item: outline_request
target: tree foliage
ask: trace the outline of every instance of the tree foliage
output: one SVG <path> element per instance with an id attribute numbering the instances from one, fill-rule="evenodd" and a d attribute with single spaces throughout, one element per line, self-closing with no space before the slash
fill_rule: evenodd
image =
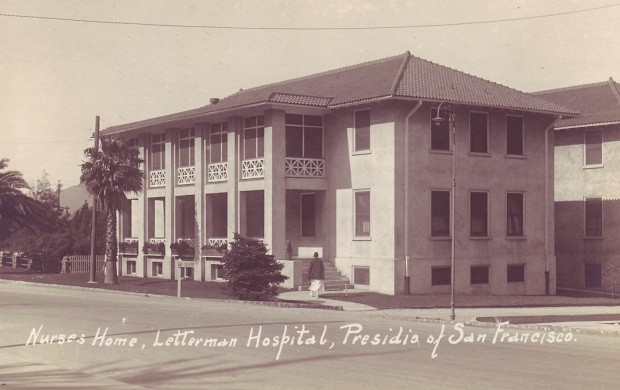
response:
<path id="1" fill-rule="evenodd" d="M 273 256 L 267 254 L 267 248 L 262 242 L 252 238 L 248 238 L 235 234 L 230 251 L 226 252 L 223 258 L 223 268 L 224 276 L 227 280 L 226 288 L 228 293 L 240 299 L 249 300 L 274 300 L 278 293 L 278 286 L 288 278 L 280 273 L 284 265 L 276 262 Z"/>
<path id="2" fill-rule="evenodd" d="M 117 269 L 117 212 L 127 200 L 126 193 L 130 192 L 139 193 L 143 187 L 143 173 L 139 166 L 143 161 L 139 156 L 138 148 L 127 145 L 121 140 L 117 140 L 113 138 L 102 138 L 100 151 L 93 147 L 87 148 L 84 152 L 87 159 L 82 165 L 82 172 L 80 181 L 85 187 L 88 193 L 94 196 L 107 215 L 106 242 L 106 268 L 104 284 L 118 284 Z"/>

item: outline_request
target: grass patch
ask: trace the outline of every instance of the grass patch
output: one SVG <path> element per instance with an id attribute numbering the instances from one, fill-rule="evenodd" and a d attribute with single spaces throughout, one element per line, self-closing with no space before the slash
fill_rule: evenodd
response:
<path id="1" fill-rule="evenodd" d="M 88 283 L 89 279 L 89 274 L 50 274 L 31 272 L 25 270 L 6 267 L 0 267 L 0 279 L 70 286 L 76 286 L 90 288 L 95 288 L 124 291 L 138 293 L 173 296 L 177 296 L 177 280 L 172 280 L 156 278 L 148 278 L 125 276 L 119 276 L 119 285 L 108 285 L 103 283 L 103 275 L 98 273 L 97 278 L 98 283 Z M 224 288 L 225 283 L 219 282 L 202 282 L 191 280 L 182 280 L 182 297 L 214 299 L 238 300 L 227 294 Z M 280 289 L 281 292 L 290 291 L 286 289 Z"/>
<path id="2" fill-rule="evenodd" d="M 457 307 L 464 308 L 473 308 L 482 307 L 486 308 L 499 307 L 542 307 L 565 306 L 620 306 L 620 299 L 586 296 L 576 296 L 572 293 L 571 296 L 566 295 L 544 296 L 486 295 L 457 295 L 455 301 Z M 368 305 L 380 309 L 415 309 L 438 308 L 450 308 L 450 295 L 398 295 L 394 296 L 371 292 L 364 292 L 347 295 L 339 294 L 321 294 L 322 298 L 353 302 Z"/>

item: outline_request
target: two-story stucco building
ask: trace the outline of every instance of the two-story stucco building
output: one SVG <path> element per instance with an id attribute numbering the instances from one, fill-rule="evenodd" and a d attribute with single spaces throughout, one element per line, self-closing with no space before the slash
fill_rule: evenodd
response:
<path id="1" fill-rule="evenodd" d="M 169 245 L 179 239 L 192 239 L 195 248 L 229 242 L 235 233 L 262 239 L 277 259 L 283 259 L 290 240 L 294 259 L 307 258 L 316 250 L 356 286 L 390 294 L 405 293 L 405 280 L 410 280 L 409 291 L 418 294 L 446 293 L 450 290 L 451 224 L 455 223 L 457 293 L 536 294 L 555 293 L 555 268 L 553 219 L 553 123 L 562 115 L 574 116 L 573 111 L 534 96 L 406 54 L 242 91 L 197 109 L 108 128 L 102 133 L 135 139 L 145 158 L 145 190 L 123 211 L 119 240 L 166 243 L 164 255 L 123 255 L 121 272 L 143 276 L 178 277 Z M 196 250 L 193 277 L 197 280 L 216 279 L 219 260 L 211 250 L 203 255 Z M 439 103 L 448 101 L 455 109 L 455 155 L 448 123 L 433 125 Z M 453 156 L 456 163 L 455 222 L 450 219 L 450 205 Z M 301 284 L 299 263 L 293 260 L 286 265 L 292 287 Z"/>
<path id="2" fill-rule="evenodd" d="M 556 236 L 555 240 L 558 269 L 558 285 L 563 287 L 598 290 L 609 290 L 612 276 L 615 271 L 616 281 L 620 276 L 620 182 L 620 89 L 617 83 L 611 78 L 605 82 L 570 87 L 535 93 L 540 97 L 579 111 L 582 116 L 558 121 L 555 127 L 555 219 Z M 613 263 L 615 270 L 610 269 Z"/>

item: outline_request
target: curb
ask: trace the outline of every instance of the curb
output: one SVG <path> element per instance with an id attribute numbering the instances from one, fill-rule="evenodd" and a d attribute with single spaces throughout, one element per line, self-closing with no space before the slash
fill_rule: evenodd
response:
<path id="1" fill-rule="evenodd" d="M 177 299 L 195 300 L 216 302 L 229 303 L 249 304 L 267 306 L 289 308 L 298 308 L 319 309 L 343 311 L 343 307 L 339 306 L 289 302 L 277 301 L 252 301 L 228 299 L 219 299 L 199 298 L 183 297 L 179 298 L 175 296 L 135 292 L 109 289 L 105 289 L 93 287 L 88 287 L 31 282 L 25 281 L 4 279 L 0 279 L 0 283 L 17 284 L 32 286 L 39 286 L 82 291 L 86 291 L 110 293 L 124 295 L 147 297 L 158 298 Z"/>
<path id="2" fill-rule="evenodd" d="M 525 324 L 511 324 L 509 323 L 501 327 L 505 328 L 527 330 L 550 331 L 554 331 L 569 332 L 579 334 L 605 335 L 616 336 L 620 336 L 620 330 L 610 330 L 612 331 L 593 329 L 584 329 L 576 327 L 547 325 Z M 482 322 L 474 318 L 462 321 L 455 321 L 438 318 L 412 317 L 398 316 L 392 316 L 383 314 L 385 315 L 369 315 L 373 317 L 385 319 L 400 320 L 412 322 L 432 323 L 451 324 L 463 323 L 464 325 L 483 328 L 497 328 L 498 321 L 494 323 L 490 322 Z"/>

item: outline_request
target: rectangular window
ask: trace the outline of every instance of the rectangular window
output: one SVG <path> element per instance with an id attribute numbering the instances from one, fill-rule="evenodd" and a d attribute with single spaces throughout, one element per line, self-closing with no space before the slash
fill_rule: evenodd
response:
<path id="1" fill-rule="evenodd" d="M 602 207 L 603 203 L 601 198 L 586 198 L 585 203 L 585 235 L 589 237 L 602 237 L 602 214 L 603 216 Z"/>
<path id="2" fill-rule="evenodd" d="M 433 118 L 437 118 L 437 108 L 431 108 L 430 115 L 431 113 L 431 150 L 437 150 L 450 151 L 450 131 L 449 126 L 448 113 L 442 110 L 439 116 L 445 120 L 438 122 L 433 122 Z"/>
<path id="3" fill-rule="evenodd" d="M 362 111 L 355 111 L 354 136 L 354 151 L 361 151 L 370 150 L 370 110 L 366 110 Z"/>
<path id="4" fill-rule="evenodd" d="M 150 170 L 160 170 L 165 169 L 165 157 L 164 153 L 165 149 L 165 133 L 155 134 L 151 136 L 150 164 Z"/>
<path id="5" fill-rule="evenodd" d="M 210 145 L 210 163 L 218 163 L 227 161 L 227 134 L 228 130 L 227 126 L 227 122 L 222 122 L 220 123 L 211 124 L 210 129 L 210 137 L 209 141 Z"/>
<path id="6" fill-rule="evenodd" d="M 294 114 L 286 114 L 285 118 L 286 128 L 286 157 L 311 158 L 323 158 L 323 116 Z"/>
<path id="7" fill-rule="evenodd" d="M 431 237 L 446 237 L 450 235 L 450 191 L 431 191 Z"/>
<path id="8" fill-rule="evenodd" d="M 361 266 L 353 266 L 353 284 L 358 285 L 370 286 L 370 281 L 369 279 L 370 273 L 369 267 Z"/>
<path id="9" fill-rule="evenodd" d="M 244 119 L 244 159 L 264 158 L 264 116 L 248 117 Z"/>
<path id="10" fill-rule="evenodd" d="M 185 129 L 181 130 L 179 140 L 179 166 L 181 167 L 194 166 L 195 156 L 195 148 L 194 129 Z"/>
<path id="11" fill-rule="evenodd" d="M 431 285 L 451 285 L 451 267 L 431 267 Z"/>
<path id="12" fill-rule="evenodd" d="M 470 271 L 470 284 L 489 284 L 489 266 L 471 266 Z"/>
<path id="13" fill-rule="evenodd" d="M 524 236 L 524 195 L 521 193 L 507 193 L 507 236 Z"/>
<path id="14" fill-rule="evenodd" d="M 223 274 L 224 276 L 223 270 L 223 266 L 220 264 L 212 264 L 211 269 L 211 280 L 223 279 Z"/>
<path id="15" fill-rule="evenodd" d="M 507 268 L 507 282 L 509 283 L 513 283 L 524 282 L 525 280 L 525 265 L 508 265 Z"/>
<path id="16" fill-rule="evenodd" d="M 300 200 L 301 206 L 301 235 L 305 237 L 311 237 L 315 236 L 315 194 L 301 194 Z"/>
<path id="17" fill-rule="evenodd" d="M 161 276 L 163 273 L 163 263 L 161 262 L 153 262 L 152 265 L 152 272 L 153 276 Z"/>
<path id="18" fill-rule="evenodd" d="M 470 192 L 470 236 L 477 237 L 484 237 L 488 236 L 488 193 L 484 192 Z"/>
<path id="19" fill-rule="evenodd" d="M 127 273 L 130 274 L 136 274 L 136 261 L 127 261 Z"/>
<path id="20" fill-rule="evenodd" d="M 355 236 L 360 237 L 370 237 L 370 191 L 357 191 L 354 193 L 355 197 L 354 199 L 355 203 Z"/>
<path id="21" fill-rule="evenodd" d="M 181 270 L 181 277 L 184 278 L 192 279 L 193 277 L 193 268 L 189 267 L 182 267 Z"/>
<path id="22" fill-rule="evenodd" d="M 470 118 L 470 152 L 475 153 L 488 153 L 488 118 L 487 114 L 483 113 L 479 113 L 471 112 L 469 116 Z"/>
<path id="23" fill-rule="evenodd" d="M 602 267 L 600 263 L 584 263 L 584 284 L 585 288 L 598 288 L 602 287 Z"/>
<path id="24" fill-rule="evenodd" d="M 585 166 L 592 165 L 602 165 L 602 130 L 590 130 L 584 132 L 585 161 Z"/>
<path id="25" fill-rule="evenodd" d="M 507 155 L 516 155 L 520 156 L 524 154 L 524 132 L 523 117 L 517 116 L 507 116 L 506 119 L 507 141 Z"/>

